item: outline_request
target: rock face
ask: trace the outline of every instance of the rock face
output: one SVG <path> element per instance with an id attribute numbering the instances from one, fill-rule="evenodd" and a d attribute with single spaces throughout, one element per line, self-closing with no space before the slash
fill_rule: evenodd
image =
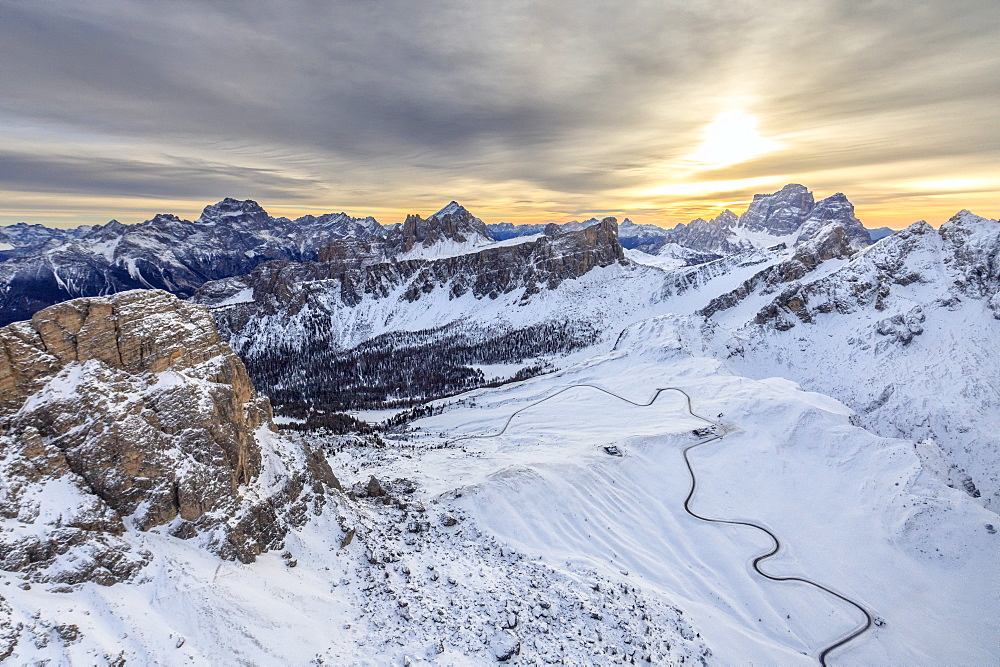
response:
<path id="1" fill-rule="evenodd" d="M 212 306 L 225 305 L 240 293 L 251 292 L 253 297 L 215 314 L 223 321 L 226 331 L 240 331 L 248 319 L 258 312 L 273 314 L 280 311 L 295 314 L 320 292 L 335 295 L 342 305 L 353 306 L 366 296 L 382 299 L 402 288 L 401 299 L 412 302 L 439 288 L 447 288 L 453 298 L 470 292 L 477 298 L 492 297 L 523 288 L 528 296 L 545 288 L 553 289 L 564 280 L 580 277 L 594 268 L 627 262 L 617 238 L 617 221 L 607 217 L 601 223 L 573 232 L 564 232 L 556 225 L 550 225 L 543 238 L 515 245 L 488 247 L 478 251 L 434 260 L 426 259 L 375 262 L 376 251 L 361 262 L 340 244 L 325 249 L 323 255 L 327 262 L 311 263 L 273 262 L 262 266 L 247 276 L 206 284 L 195 297 L 196 301 Z"/>
<path id="2" fill-rule="evenodd" d="M 74 297 L 103 295 L 138 288 L 159 288 L 187 298 L 205 281 L 246 273 L 265 261 L 282 259 L 307 261 L 317 259 L 319 249 L 342 237 L 363 240 L 386 234 L 375 218 L 356 219 L 343 213 L 291 220 L 271 217 L 255 201 L 228 199 L 206 207 L 197 221 L 189 221 L 164 213 L 137 225 L 124 225 L 114 220 L 103 226 L 66 231 L 26 228 L 4 228 L 12 248 L 0 257 L 0 268 L 0 324 L 28 318 L 39 309 Z"/>
<path id="3" fill-rule="evenodd" d="M 797 281 L 816 269 L 822 262 L 832 259 L 848 259 L 855 253 L 844 227 L 836 223 L 831 223 L 817 232 L 811 240 L 796 248 L 789 259 L 770 266 L 754 275 L 735 289 L 712 299 L 708 305 L 698 313 L 706 317 L 711 317 L 717 313 L 737 305 L 750 295 L 759 290 L 761 294 L 770 294 L 775 292 L 780 286 Z M 758 324 L 769 318 L 778 317 L 778 307 L 772 304 L 758 315 Z M 790 301 L 784 305 L 795 312 L 797 303 Z M 781 325 L 788 329 L 787 323 L 782 321 Z"/>
<path id="4" fill-rule="evenodd" d="M 453 315 L 457 308 L 480 310 L 496 308 L 495 299 L 511 305 L 515 312 L 543 308 L 549 292 L 567 281 L 582 278 L 599 267 L 622 266 L 623 272 L 631 268 L 617 239 L 617 222 L 609 217 L 598 224 L 570 233 L 552 224 L 545 235 L 516 244 L 496 245 L 445 258 L 390 261 L 356 267 L 345 253 L 319 263 L 271 262 L 246 276 L 206 284 L 194 299 L 210 306 L 222 332 L 248 364 L 255 382 L 267 391 L 283 409 L 316 406 L 339 410 L 348 407 L 371 407 L 447 395 L 479 386 L 487 381 L 475 364 L 514 364 L 546 354 L 570 351 L 593 341 L 593 331 L 587 326 L 568 325 L 558 312 L 549 314 L 554 322 L 540 322 L 532 315 L 526 327 L 499 322 L 460 324 Z M 417 331 L 377 334 L 397 317 L 422 319 Z M 536 362 L 520 371 L 520 380 L 543 369 Z"/>
<path id="5" fill-rule="evenodd" d="M 733 238 L 733 229 L 739 224 L 739 218 L 729 210 L 724 210 L 720 215 L 709 221 L 702 218 L 697 218 L 687 225 L 679 225 L 671 230 L 667 238 L 670 243 L 674 243 L 682 247 L 700 251 L 724 254 L 733 254 L 747 249 L 748 246 Z"/>
<path id="6" fill-rule="evenodd" d="M 433 258 L 437 255 L 453 255 L 473 251 L 480 247 L 491 245 L 494 241 L 482 220 L 475 217 L 465 208 L 453 201 L 439 212 L 425 219 L 415 214 L 408 215 L 403 223 L 390 228 L 384 237 L 370 235 L 366 237 L 348 236 L 336 239 L 318 251 L 318 261 L 344 271 L 387 262 L 397 262 L 413 259 Z"/>
<path id="7" fill-rule="evenodd" d="M 1000 228 L 996 222 L 962 211 L 936 230 L 925 222 L 919 222 L 885 239 L 839 271 L 822 280 L 795 286 L 794 290 L 782 294 L 758 320 L 761 324 L 788 310 L 795 312 L 799 319 L 808 322 L 814 314 L 827 312 L 850 313 L 870 307 L 879 312 L 887 311 L 893 292 L 913 284 L 930 283 L 949 292 L 940 299 L 942 303 L 969 298 L 985 300 L 988 307 L 995 294 L 1000 293 Z M 907 310 L 881 320 L 880 328 L 906 342 L 922 331 L 923 313 L 912 310 L 912 305 Z M 823 246 L 830 257 L 843 257 L 844 243 L 827 243 Z M 908 333 L 901 335 L 903 324 Z M 802 307 L 789 308 L 797 303 Z"/>
<path id="8" fill-rule="evenodd" d="M 431 247 L 444 241 L 451 241 L 459 244 L 486 245 L 493 241 L 485 224 L 456 202 L 452 202 L 426 220 L 417 215 L 409 215 L 401 225 L 391 229 L 386 236 L 387 257 L 395 257 L 411 253 L 414 249 Z"/>
<path id="9" fill-rule="evenodd" d="M 864 248 L 871 244 L 873 240 L 869 232 L 855 216 L 853 204 L 841 193 L 837 193 L 827 198 L 822 200 L 813 207 L 808 216 L 798 229 L 798 236 L 795 243 L 799 245 L 809 242 L 818 235 L 821 231 L 832 223 L 843 228 L 848 241 L 851 247 L 856 250 Z"/>
<path id="10" fill-rule="evenodd" d="M 69 301 L 40 311 L 30 320 L 0 329 L 0 512 L 10 528 L 0 534 L 0 568 L 28 572 L 38 579 L 74 583 L 89 579 L 108 584 L 129 577 L 149 559 L 120 540 L 127 530 L 147 531 L 159 527 L 182 539 L 195 538 L 224 557 L 247 561 L 282 538 L 288 522 L 280 513 L 302 514 L 306 500 L 316 500 L 332 482 L 312 456 L 298 456 L 304 469 L 297 480 L 286 465 L 275 460 L 284 443 L 270 431 L 271 410 L 267 399 L 257 396 L 241 361 L 222 340 L 207 309 L 158 290 L 143 290 Z"/>
<path id="11" fill-rule="evenodd" d="M 747 210 L 740 218 L 740 225 L 750 231 L 765 232 L 780 236 L 791 234 L 797 230 L 808 217 L 814 206 L 813 194 L 800 184 L 788 184 L 776 193 L 770 194 L 756 194 Z"/>
<path id="12" fill-rule="evenodd" d="M 657 255 L 668 242 L 670 231 L 654 224 L 638 224 L 625 217 L 618 229 L 618 239 L 623 248 L 638 250 L 648 254 Z M 517 237 L 545 233 L 546 224 L 536 224 L 515 225 L 511 223 L 495 223 L 486 226 L 491 237 L 496 240 L 505 240 Z M 576 231 L 599 224 L 602 219 L 592 218 L 582 222 L 575 221 L 557 225 L 562 231 Z M 704 253 L 691 253 L 691 256 L 705 257 Z"/>
<path id="13" fill-rule="evenodd" d="M 688 225 L 680 225 L 671 231 L 666 240 L 697 251 L 730 254 L 754 247 L 762 248 L 782 242 L 790 246 L 798 246 L 809 242 L 823 229 L 833 222 L 843 227 L 853 249 L 858 250 L 871 244 L 872 240 L 868 232 L 854 215 L 854 207 L 841 192 L 815 203 L 811 192 L 801 185 L 789 183 L 776 193 L 756 195 L 747 210 L 739 217 L 727 210 L 711 221 L 696 219 Z"/>

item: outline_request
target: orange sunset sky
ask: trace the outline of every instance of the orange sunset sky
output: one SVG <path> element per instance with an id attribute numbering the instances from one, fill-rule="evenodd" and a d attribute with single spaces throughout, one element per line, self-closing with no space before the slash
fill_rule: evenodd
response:
<path id="1" fill-rule="evenodd" d="M 256 199 L 274 216 L 343 211 L 393 224 L 409 213 L 430 214 L 454 198 L 487 222 L 539 223 L 610 215 L 668 227 L 729 208 L 742 213 L 751 197 L 796 181 L 822 197 L 844 191 L 867 226 L 900 228 L 922 218 L 936 225 L 964 207 L 989 218 L 1000 215 L 1000 4 L 996 0 L 943 2 L 690 2 L 334 3 L 199 2 L 143 3 L 97 0 L 83 3 L 3 3 L 0 13 L 0 91 L 0 223 L 37 222 L 56 226 L 145 220 L 162 211 L 194 219 L 204 206 L 227 196 Z"/>

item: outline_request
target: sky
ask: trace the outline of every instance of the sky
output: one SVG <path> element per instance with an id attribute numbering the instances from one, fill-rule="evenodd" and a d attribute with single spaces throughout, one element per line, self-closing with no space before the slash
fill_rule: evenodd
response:
<path id="1" fill-rule="evenodd" d="M 145 220 L 162 211 L 194 219 L 203 207 L 227 196 L 256 199 L 274 216 L 343 211 L 393 224 L 410 212 L 428 214 L 455 198 L 487 222 L 536 223 L 612 215 L 668 227 L 730 208 L 740 213 L 755 193 L 772 192 L 789 182 L 803 183 L 821 197 L 844 191 L 867 226 L 899 228 L 922 218 L 936 225 L 962 208 L 995 219 L 1000 212 L 1000 4 L 997 0 L 882 1 L 826 0 L 551 0 L 547 2 L 455 0 L 283 0 L 169 0 L 0 0 L 0 223 L 37 222 L 54 226 Z"/>

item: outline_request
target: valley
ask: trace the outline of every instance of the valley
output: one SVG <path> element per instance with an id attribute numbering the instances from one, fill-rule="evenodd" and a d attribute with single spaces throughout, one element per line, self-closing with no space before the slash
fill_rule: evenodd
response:
<path id="1" fill-rule="evenodd" d="M 0 329 L 0 657 L 20 663 L 321 664 L 901 664 L 986 664 L 998 659 L 997 510 L 1000 505 L 996 347 L 1000 322 L 1000 222 L 961 212 L 937 229 L 921 222 L 873 242 L 842 193 L 818 200 L 802 185 L 755 197 L 748 211 L 667 229 L 604 218 L 542 227 L 487 224 L 457 203 L 390 227 L 344 214 L 290 220 L 271 217 L 255 203 L 224 199 L 193 222 L 161 216 L 127 229 L 99 227 L 61 236 L 10 232 L 12 241 L 43 244 L 0 262 L 6 313 L 31 315 Z M 59 283 L 58 304 L 28 297 L 27 277 Z M 131 278 L 98 284 L 72 268 L 96 264 Z"/>

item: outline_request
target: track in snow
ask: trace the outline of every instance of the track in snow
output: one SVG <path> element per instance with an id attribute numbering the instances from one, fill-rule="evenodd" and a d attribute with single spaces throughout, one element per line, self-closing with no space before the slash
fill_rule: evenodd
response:
<path id="1" fill-rule="evenodd" d="M 682 454 L 691 478 L 691 487 L 683 505 L 684 510 L 692 517 L 705 522 L 751 527 L 765 533 L 774 543 L 774 548 L 752 560 L 753 570 L 766 579 L 777 582 L 798 582 L 812 586 L 854 607 L 866 616 L 864 624 L 857 629 L 822 650 L 818 657 L 820 665 L 827 667 L 826 657 L 833 651 L 847 644 L 872 628 L 874 624 L 874 618 L 862 605 L 819 583 L 803 577 L 779 577 L 768 574 L 760 569 L 760 563 L 776 555 L 781 550 L 781 543 L 777 536 L 764 526 L 752 522 L 720 519 L 702 516 L 691 510 L 690 504 L 696 490 L 697 483 L 696 476 L 689 457 L 689 451 L 724 438 L 724 433 L 698 442 L 683 449 Z M 686 398 L 688 414 L 715 426 L 719 426 L 715 422 L 694 412 L 690 395 L 683 390 L 675 387 L 658 388 L 648 403 L 639 403 L 623 397 L 597 385 L 582 383 L 568 386 L 544 398 L 519 409 L 510 415 L 500 431 L 494 434 L 462 436 L 449 441 L 453 443 L 464 440 L 494 438 L 504 434 L 514 418 L 519 414 L 551 399 L 571 389 L 585 387 L 597 390 L 620 400 L 639 407 L 649 407 L 655 402 L 662 392 L 669 391 L 679 392 Z"/>

